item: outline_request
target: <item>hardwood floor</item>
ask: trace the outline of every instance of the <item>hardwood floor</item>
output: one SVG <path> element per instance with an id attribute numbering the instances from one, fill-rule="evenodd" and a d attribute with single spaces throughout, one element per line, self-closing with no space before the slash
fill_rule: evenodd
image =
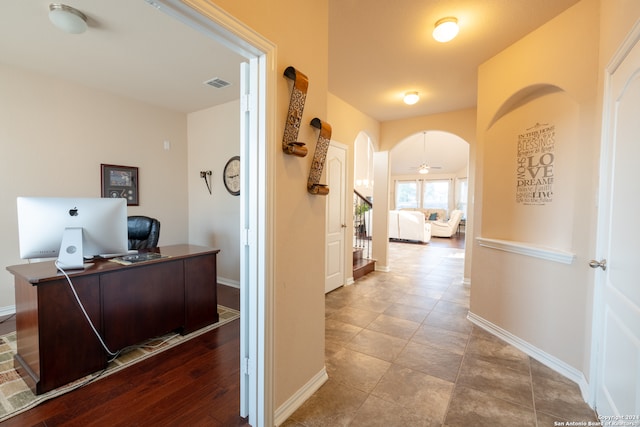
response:
<path id="1" fill-rule="evenodd" d="M 239 364 L 240 332 L 239 319 L 137 364 L 127 369 L 92 383 L 84 387 L 51 400 L 3 422 L 1 426 L 32 426 L 36 427 L 67 426 L 223 426 L 249 426 L 248 421 L 239 417 L 239 388 L 240 368 Z M 218 285 L 218 303 L 239 310 L 239 289 Z M 452 238 L 433 238 L 429 244 L 433 246 L 464 247 L 464 232 Z M 0 334 L 15 330 L 15 318 L 9 318 L 0 325 Z"/>
<path id="2" fill-rule="evenodd" d="M 239 352 L 240 321 L 236 320 L 122 371 L 92 383 L 84 387 L 51 400 L 3 422 L 1 426 L 146 426 L 248 426 L 247 421 L 239 417 L 239 379 L 240 375 Z M 239 310 L 239 290 L 219 285 L 219 303 Z"/>
<path id="3" fill-rule="evenodd" d="M 455 234 L 449 238 L 441 237 L 432 237 L 428 244 L 432 246 L 443 247 L 455 248 L 462 249 L 465 247 L 465 234 L 463 230 L 462 232 Z"/>

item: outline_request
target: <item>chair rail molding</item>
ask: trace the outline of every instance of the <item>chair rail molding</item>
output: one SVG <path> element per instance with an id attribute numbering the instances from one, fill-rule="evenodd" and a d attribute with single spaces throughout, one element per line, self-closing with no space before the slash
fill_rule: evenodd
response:
<path id="1" fill-rule="evenodd" d="M 476 240 L 480 246 L 488 248 L 522 255 L 567 264 L 572 264 L 576 257 L 575 253 L 558 249 L 522 242 L 494 239 L 481 237 L 477 237 Z"/>

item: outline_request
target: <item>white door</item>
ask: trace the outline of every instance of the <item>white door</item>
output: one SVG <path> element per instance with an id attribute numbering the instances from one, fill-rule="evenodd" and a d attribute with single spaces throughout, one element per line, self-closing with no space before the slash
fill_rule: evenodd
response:
<path id="1" fill-rule="evenodd" d="M 640 186 L 637 175 L 637 165 L 640 158 L 640 121 L 637 116 L 640 111 L 640 45 L 636 42 L 640 36 L 639 32 L 632 42 L 625 45 L 627 54 L 622 54 L 610 68 L 606 96 L 603 146 L 601 164 L 601 183 L 597 250 L 599 258 L 593 261 L 591 266 L 598 269 L 596 279 L 594 329 L 596 360 L 596 408 L 600 416 L 639 416 L 640 408 L 640 268 L 638 243 L 640 239 L 640 221 L 637 216 L 640 209 Z M 639 422 L 638 418 L 633 418 L 635 423 Z M 603 262 L 600 267 L 595 262 Z"/>
<path id="2" fill-rule="evenodd" d="M 345 276 L 345 242 L 346 220 L 346 146 L 331 141 L 327 154 L 325 166 L 327 183 L 329 188 L 329 194 L 327 195 L 326 216 L 326 263 L 325 292 L 329 292 L 343 285 Z"/>

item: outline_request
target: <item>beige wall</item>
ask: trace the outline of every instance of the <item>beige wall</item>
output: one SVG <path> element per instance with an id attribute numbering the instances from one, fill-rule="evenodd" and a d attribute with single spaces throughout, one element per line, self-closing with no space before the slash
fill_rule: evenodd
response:
<path id="1" fill-rule="evenodd" d="M 586 261 L 594 252 L 596 223 L 595 211 L 596 179 L 594 175 L 598 150 L 597 82 L 599 1 L 584 0 L 485 63 L 479 68 L 478 135 L 474 220 L 475 226 L 473 236 L 521 242 L 575 253 L 575 260 L 570 265 L 481 247 L 473 239 L 473 262 L 471 276 L 471 312 L 586 375 L 589 369 L 590 331 L 593 277 Z M 515 150 L 517 135 L 538 123 L 548 123 L 557 125 L 554 200 L 545 206 L 517 206 L 514 198 Z M 543 88 L 537 98 L 532 88 Z"/>
<path id="2" fill-rule="evenodd" d="M 332 127 L 332 140 L 343 144 L 347 146 L 347 172 L 346 193 L 348 197 L 353 194 L 354 186 L 355 162 L 354 158 L 355 152 L 355 142 L 357 138 L 362 138 L 361 133 L 367 134 L 375 148 L 378 144 L 380 123 L 357 110 L 349 104 L 334 95 L 328 93 L 328 120 Z M 344 265 L 348 267 L 345 268 L 345 283 L 350 283 L 353 279 L 353 273 L 348 266 L 352 266 L 353 258 L 353 251 L 350 245 L 345 245 Z M 353 221 L 347 221 L 347 227 L 345 231 L 345 236 L 354 236 Z M 374 213 L 376 207 L 374 203 Z"/>
<path id="3" fill-rule="evenodd" d="M 332 140 L 347 144 L 353 145 L 360 132 L 366 133 L 369 137 L 375 149 L 379 149 L 380 133 L 380 123 L 376 120 L 362 113 L 349 104 L 332 94 L 328 94 L 328 102 L 329 108 L 328 115 L 333 127 Z"/>
<path id="4" fill-rule="evenodd" d="M 468 240 L 472 234 L 474 221 L 473 214 L 473 194 L 475 183 L 476 144 L 476 108 L 455 111 L 386 122 L 381 123 L 381 134 L 380 151 L 389 151 L 410 135 L 426 130 L 436 130 L 448 132 L 458 136 L 469 143 L 469 161 L 468 180 L 469 196 L 467 214 L 467 223 L 465 227 L 465 234 Z M 468 283 L 470 279 L 472 252 L 472 246 L 467 244 L 465 250 L 464 283 Z M 387 196 L 392 197 L 393 186 Z M 386 204 L 391 207 L 391 202 L 387 199 Z M 386 216 L 384 222 L 386 223 Z"/>
<path id="5" fill-rule="evenodd" d="M 309 78 L 309 88 L 298 140 L 308 144 L 309 153 L 305 159 L 283 154 L 278 139 L 275 147 L 268 147 L 276 152 L 274 177 L 275 205 L 275 274 L 274 278 L 275 316 L 275 373 L 275 407 L 278 408 L 324 368 L 324 333 L 325 197 L 308 194 L 306 185 L 317 138 L 317 130 L 308 124 L 315 116 L 327 122 L 328 58 L 328 2 L 324 0 L 296 2 L 282 0 L 266 1 L 251 0 L 239 2 L 235 0 L 218 0 L 214 2 L 277 46 L 277 73 L 280 77 L 287 66 L 293 66 Z M 277 136 L 282 137 L 290 97 L 291 81 L 283 77 L 277 81 Z M 329 121 L 333 128 L 338 127 Z"/>
<path id="6" fill-rule="evenodd" d="M 388 151 L 406 138 L 416 133 L 426 130 L 436 130 L 448 132 L 456 135 L 468 142 L 470 146 L 474 144 L 476 140 L 476 108 L 410 118 L 385 122 L 381 124 L 380 151 Z"/>
<path id="7" fill-rule="evenodd" d="M 129 207 L 128 213 L 154 216 L 162 222 L 160 244 L 165 245 L 185 242 L 187 238 L 187 195 L 185 191 L 187 176 L 187 161 L 186 115 L 173 112 L 24 70 L 0 65 L 0 171 L 2 175 L 0 197 L 0 263 L 4 266 L 27 262 L 18 258 L 18 244 L 16 206 L 16 196 L 65 196 L 100 197 L 100 163 L 134 166 L 139 168 L 140 206 Z M 13 277 L 2 268 L 0 272 L 0 307 L 14 306 Z M 171 150 L 164 150 L 164 141 L 170 141 Z"/>
<path id="8" fill-rule="evenodd" d="M 238 287 L 240 283 L 240 197 L 231 195 L 226 189 L 223 182 L 224 167 L 230 158 L 240 153 L 240 106 L 238 100 L 204 110 L 188 114 L 188 161 L 189 243 L 222 249 L 217 258 L 218 282 Z M 210 195 L 204 180 L 200 176 L 200 171 L 212 170 Z"/>

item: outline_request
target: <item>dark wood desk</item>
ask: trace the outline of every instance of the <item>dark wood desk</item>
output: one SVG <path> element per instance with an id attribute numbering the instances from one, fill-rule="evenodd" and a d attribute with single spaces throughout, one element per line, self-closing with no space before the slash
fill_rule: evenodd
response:
<path id="1" fill-rule="evenodd" d="M 167 257 L 125 266 L 111 261 L 99 260 L 83 271 L 73 272 L 70 276 L 77 293 L 94 325 L 111 351 L 116 351 L 149 338 L 175 331 L 185 334 L 218 321 L 217 304 L 217 278 L 216 255 L 220 250 L 190 245 L 174 245 L 153 250 Z M 108 356 L 86 320 L 65 277 L 57 270 L 53 262 L 43 262 L 6 267 L 15 276 L 17 351 L 13 364 L 35 394 L 44 393 L 106 367 Z"/>

